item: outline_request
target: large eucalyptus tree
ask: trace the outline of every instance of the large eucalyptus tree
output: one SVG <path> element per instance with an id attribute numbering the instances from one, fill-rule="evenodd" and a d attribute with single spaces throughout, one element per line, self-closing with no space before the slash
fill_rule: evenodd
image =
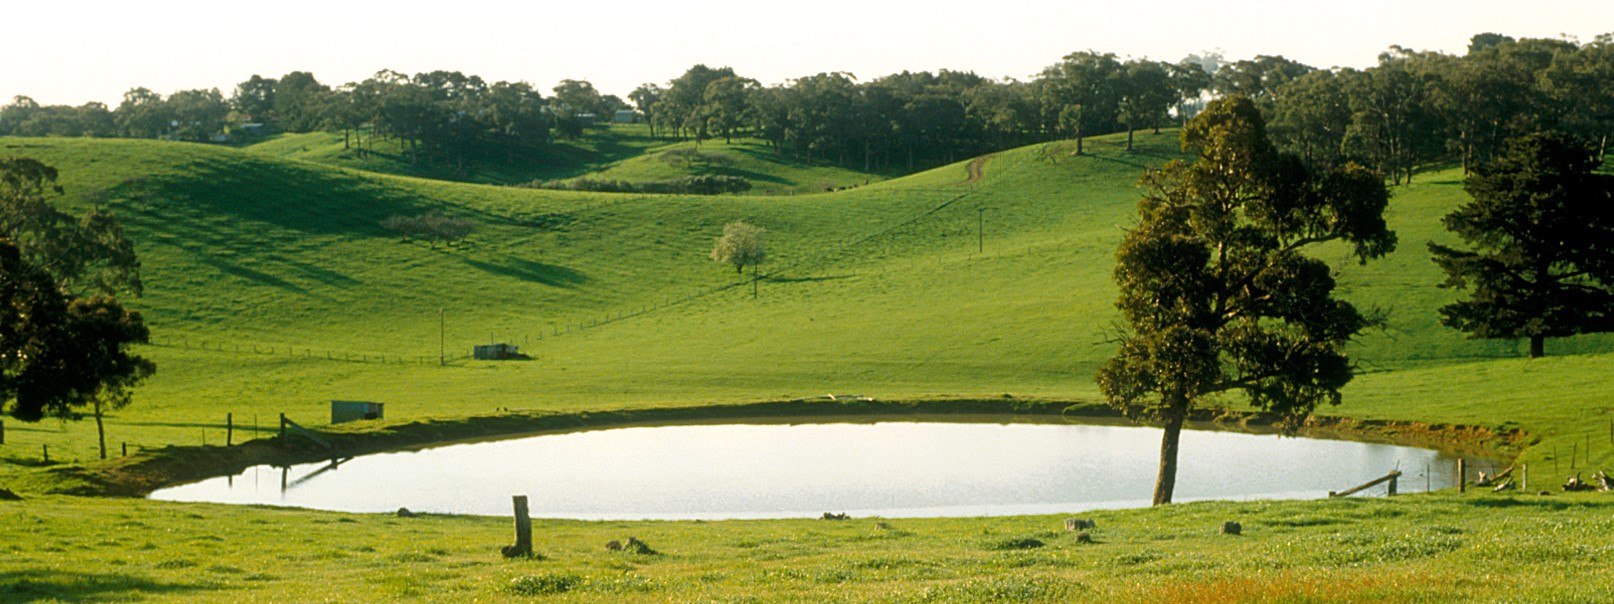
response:
<path id="1" fill-rule="evenodd" d="M 1342 387 L 1353 377 L 1353 368 L 1343 349 L 1347 341 L 1374 322 L 1350 304 L 1334 297 L 1335 282 L 1329 265 L 1302 252 L 1326 242 L 1345 242 L 1362 262 L 1392 252 L 1396 239 L 1382 217 L 1389 196 L 1382 177 L 1352 163 L 1326 172 L 1311 171 L 1298 157 L 1278 152 L 1268 139 L 1260 112 L 1246 96 L 1236 95 L 1213 102 L 1182 131 L 1183 147 L 1197 156 L 1193 162 L 1173 162 L 1143 177 L 1147 193 L 1139 204 L 1139 223 L 1126 234 L 1118 249 L 1115 277 L 1121 293 L 1117 304 L 1127 323 L 1118 353 L 1100 369 L 1096 380 L 1106 397 L 1130 416 L 1160 420 L 1165 427 L 1154 504 L 1170 503 L 1174 490 L 1181 429 L 1191 410 L 1236 396 L 1295 425 L 1321 403 L 1338 404 Z"/>

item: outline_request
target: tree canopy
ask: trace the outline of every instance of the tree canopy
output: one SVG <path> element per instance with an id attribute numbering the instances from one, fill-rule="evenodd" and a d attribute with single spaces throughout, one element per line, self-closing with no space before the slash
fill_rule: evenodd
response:
<path id="1" fill-rule="evenodd" d="M 51 203 L 51 199 L 62 194 L 56 169 L 31 158 L 21 157 L 0 157 L 0 237 L 12 241 L 24 260 L 53 276 L 61 288 L 71 291 L 89 290 L 107 294 L 126 290 L 138 296 L 142 290 L 138 262 L 132 243 L 125 237 L 120 223 L 109 212 L 97 207 L 76 218 L 59 210 Z"/>
<path id="2" fill-rule="evenodd" d="M 1466 241 L 1471 251 L 1430 243 L 1429 250 L 1448 277 L 1441 286 L 1470 290 L 1469 298 L 1441 307 L 1442 323 L 1478 338 L 1529 338 L 1531 358 L 1545 355 L 1544 338 L 1614 331 L 1614 178 L 1593 172 L 1600 163 L 1585 143 L 1559 133 L 1537 133 L 1511 141 L 1505 154 L 1470 176 L 1463 185 L 1473 200 L 1444 217 L 1445 226 Z"/>
<path id="3" fill-rule="evenodd" d="M 746 266 L 758 266 L 766 259 L 766 252 L 763 239 L 766 232 L 764 228 L 752 225 L 744 221 L 733 221 L 724 226 L 722 235 L 718 237 L 710 256 L 713 261 L 732 265 L 740 274 Z"/>
<path id="4" fill-rule="evenodd" d="M 823 72 L 764 86 L 727 67 L 694 66 L 663 84 L 645 83 L 628 95 L 658 136 L 705 140 L 716 136 L 761 138 L 781 154 L 808 161 L 827 161 L 871 171 L 924 168 L 1031 143 L 1074 137 L 1080 152 L 1085 137 L 1157 125 L 1171 108 L 1184 121 L 1207 99 L 1242 94 L 1256 100 L 1279 147 L 1320 165 L 1364 164 L 1401 184 L 1421 165 L 1450 159 L 1472 169 L 1501 154 L 1505 140 L 1543 129 L 1559 129 L 1597 144 L 1600 157 L 1614 132 L 1614 34 L 1583 43 L 1481 33 L 1462 56 L 1390 46 L 1369 69 L 1317 69 L 1276 54 L 1226 62 L 1219 54 L 1189 55 L 1173 64 L 1144 59 L 1120 60 L 1113 53 L 1091 50 L 1067 54 L 1027 81 L 988 78 L 962 71 L 904 72 L 865 80 L 845 72 Z M 208 141 L 247 122 L 294 133 L 330 129 L 367 154 L 378 140 L 398 140 L 413 161 L 464 166 L 499 156 L 508 163 L 551 142 L 551 135 L 574 138 L 627 104 L 582 80 L 564 80 L 547 99 L 526 82 L 487 83 L 477 76 L 450 71 L 408 74 L 383 69 L 365 80 L 332 87 L 299 70 L 274 78 L 255 75 L 237 85 L 228 99 L 215 90 L 178 91 L 166 96 L 140 86 L 128 91 L 116 109 L 92 102 L 79 106 L 44 106 L 21 95 L 0 108 L 0 134 L 36 136 L 124 136 Z"/>
<path id="5" fill-rule="evenodd" d="M 1138 225 L 1128 231 L 1117 251 L 1116 280 L 1121 294 L 1116 304 L 1126 322 L 1118 353 L 1099 370 L 1097 383 L 1110 402 L 1132 416 L 1160 419 L 1165 425 L 1154 503 L 1170 503 L 1174 491 L 1179 434 L 1190 410 L 1238 393 L 1259 409 L 1295 423 L 1321 403 L 1336 404 L 1354 372 L 1343 349 L 1347 341 L 1372 324 L 1371 318 L 1333 296 L 1335 283 L 1328 265 L 1301 252 L 1322 242 L 1345 241 L 1364 262 L 1392 251 L 1397 240 L 1381 216 L 1389 198 L 1381 177 L 1353 163 L 1323 172 L 1309 168 L 1298 157 L 1278 151 L 1268 139 L 1264 122 L 1252 99 L 1238 95 L 1211 103 L 1182 130 L 1183 148 L 1196 156 L 1193 162 L 1175 161 L 1145 175 Z"/>
<path id="6" fill-rule="evenodd" d="M 73 292 L 75 283 L 107 293 L 119 287 L 139 288 L 133 249 L 112 216 L 94 209 L 76 223 L 47 203 L 50 193 L 59 193 L 55 169 L 28 158 L 0 158 L 0 273 L 0 410 L 23 421 L 37 421 L 47 416 L 78 419 L 87 407 L 95 415 L 106 455 L 101 420 L 104 410 L 129 404 L 132 388 L 155 371 L 153 363 L 128 351 L 127 345 L 146 342 L 149 334 L 139 313 L 127 310 L 109 295 L 99 294 L 81 298 Z"/>

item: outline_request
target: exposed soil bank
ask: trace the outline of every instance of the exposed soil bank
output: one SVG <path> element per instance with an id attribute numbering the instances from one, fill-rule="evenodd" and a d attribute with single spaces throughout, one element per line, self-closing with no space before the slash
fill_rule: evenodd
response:
<path id="1" fill-rule="evenodd" d="M 1093 402 L 1046 401 L 1007 398 L 991 400 L 851 401 L 805 400 L 684 407 L 661 407 L 575 412 L 512 411 L 496 415 L 430 418 L 392 422 L 361 422 L 324 427 L 316 432 L 336 448 L 335 453 L 298 434 L 250 441 L 236 446 L 172 446 L 142 451 L 127 457 L 81 465 L 64 465 L 41 469 L 50 493 L 91 496 L 144 496 L 161 487 L 237 472 L 258 464 L 285 465 L 459 441 L 659 423 L 877 416 L 946 418 L 950 416 L 987 415 L 1010 420 L 1015 418 L 1125 421 L 1113 407 Z M 1313 417 L 1295 435 L 1359 440 L 1428 447 L 1491 458 L 1513 458 L 1528 442 L 1529 436 L 1520 430 L 1500 431 L 1480 427 Z M 1192 418 L 1204 428 L 1272 432 L 1279 430 L 1272 418 L 1260 415 L 1205 411 Z"/>

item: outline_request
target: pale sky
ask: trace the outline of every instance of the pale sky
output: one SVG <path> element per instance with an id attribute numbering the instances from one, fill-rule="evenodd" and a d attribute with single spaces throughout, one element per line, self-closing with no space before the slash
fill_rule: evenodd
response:
<path id="1" fill-rule="evenodd" d="M 1189 54 L 1219 49 L 1229 61 L 1273 53 L 1317 67 L 1369 67 L 1389 45 L 1462 54 L 1471 35 L 1493 31 L 1518 38 L 1571 36 L 1583 42 L 1614 31 L 1614 4 L 1607 0 L 1362 0 L 1324 4 L 1297 0 L 1230 0 L 1219 2 L 1104 0 L 798 0 L 791 2 L 723 0 L 412 1 L 280 0 L 249 2 L 177 0 L 38 0 L 0 5 L 0 105 L 24 94 L 43 104 L 118 103 L 125 91 L 141 85 L 165 96 L 182 89 L 217 88 L 226 96 L 251 75 L 278 77 L 290 71 L 309 71 L 328 86 L 362 80 L 383 68 L 410 74 L 435 70 L 459 71 L 488 80 L 527 80 L 546 94 L 562 79 L 585 79 L 607 94 L 625 95 L 642 82 L 665 83 L 696 63 L 725 67 L 769 85 L 821 72 L 846 71 L 863 81 L 898 72 L 949 69 L 995 78 L 1028 79 L 1069 52 L 1091 50 L 1174 62 Z"/>

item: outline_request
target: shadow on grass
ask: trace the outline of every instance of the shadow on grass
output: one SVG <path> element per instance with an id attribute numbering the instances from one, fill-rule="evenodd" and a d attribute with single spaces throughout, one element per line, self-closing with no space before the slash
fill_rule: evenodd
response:
<path id="1" fill-rule="evenodd" d="M 199 260 L 204 264 L 211 266 L 228 275 L 234 276 L 261 285 L 270 286 L 300 294 L 308 294 L 307 290 L 281 278 L 259 271 L 206 256 L 200 256 Z"/>
<path id="2" fill-rule="evenodd" d="M 1500 497 L 1484 497 L 1471 500 L 1465 503 L 1474 507 L 1493 508 L 1529 507 L 1542 508 L 1558 511 L 1570 507 L 1569 503 L 1561 501 L 1554 501 L 1538 497 L 1498 496 Z"/>
<path id="3" fill-rule="evenodd" d="M 588 281 L 587 276 L 573 269 L 531 261 L 518 259 L 509 259 L 499 263 L 494 263 L 468 259 L 464 261 L 472 267 L 490 273 L 554 287 L 573 288 Z"/>
<path id="4" fill-rule="evenodd" d="M 851 278 L 851 275 L 833 275 L 829 276 L 799 277 L 769 276 L 764 276 L 763 280 L 768 282 L 785 284 L 800 283 L 812 283 L 842 280 Z"/>
<path id="5" fill-rule="evenodd" d="M 412 213 L 431 204 L 411 192 L 384 185 L 377 180 L 328 169 L 309 168 L 298 164 L 266 161 L 250 158 L 238 161 L 200 161 L 190 165 L 186 176 L 158 183 L 157 199 L 162 200 L 158 212 L 170 209 L 188 209 L 212 216 L 228 216 L 239 220 L 263 223 L 307 234 L 371 235 L 379 236 L 388 234 L 379 224 L 390 215 Z"/>
<path id="6" fill-rule="evenodd" d="M 41 601 L 80 602 L 120 602 L 137 600 L 148 594 L 185 595 L 204 591 L 211 588 L 192 585 L 160 582 L 149 578 L 123 574 L 32 569 L 0 572 L 0 600 L 19 603 Z"/>

